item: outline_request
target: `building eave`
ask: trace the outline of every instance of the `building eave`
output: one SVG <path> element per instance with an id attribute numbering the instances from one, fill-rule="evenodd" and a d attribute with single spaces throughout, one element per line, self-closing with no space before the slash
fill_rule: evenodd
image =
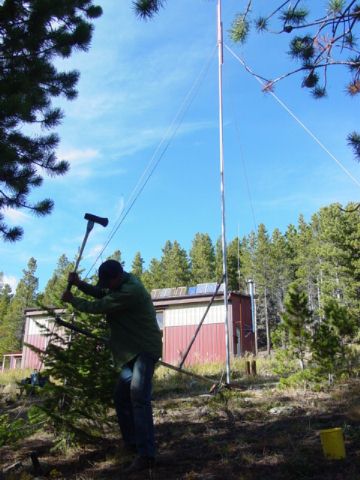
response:
<path id="1" fill-rule="evenodd" d="M 199 303 L 208 303 L 212 298 L 214 294 L 194 294 L 196 295 L 191 295 L 172 297 L 166 297 L 152 300 L 155 308 L 165 308 L 169 306 L 175 305 L 179 305 Z M 248 297 L 248 295 L 245 295 L 239 292 L 229 292 L 229 300 L 231 303 L 231 297 L 233 296 Z M 219 293 L 214 297 L 214 302 L 219 302 L 223 300 L 223 293 Z"/>
<path id="2" fill-rule="evenodd" d="M 25 315 L 28 316 L 42 316 L 46 315 L 51 316 L 51 313 L 56 314 L 56 315 L 66 313 L 66 309 L 62 308 L 56 308 L 50 307 L 49 309 L 45 310 L 46 309 L 33 308 L 29 308 L 24 310 Z"/>

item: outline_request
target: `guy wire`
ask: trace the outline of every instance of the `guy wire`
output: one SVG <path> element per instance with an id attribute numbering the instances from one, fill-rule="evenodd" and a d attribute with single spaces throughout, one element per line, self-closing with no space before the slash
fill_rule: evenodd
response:
<path id="1" fill-rule="evenodd" d="M 165 134 L 156 148 L 152 156 L 143 173 L 134 188 L 116 222 L 109 235 L 109 237 L 104 246 L 89 269 L 85 278 L 87 278 L 92 270 L 115 235 L 124 221 L 150 179 L 169 147 L 171 142 L 178 131 L 180 127 L 184 117 L 193 101 L 205 76 L 209 70 L 211 62 L 218 47 L 215 46 L 209 58 L 192 85 Z"/>
<path id="2" fill-rule="evenodd" d="M 360 183 L 346 168 L 329 150 L 316 136 L 290 109 L 278 96 L 271 91 L 267 92 L 280 104 L 299 125 L 304 129 L 323 150 L 331 157 L 346 174 L 350 178 L 360 187 Z M 232 54 L 235 59 L 237 59 L 246 70 L 247 71 L 254 76 L 257 81 L 263 86 L 265 86 L 265 82 L 259 78 L 231 48 L 226 45 L 225 44 L 225 48 Z"/>

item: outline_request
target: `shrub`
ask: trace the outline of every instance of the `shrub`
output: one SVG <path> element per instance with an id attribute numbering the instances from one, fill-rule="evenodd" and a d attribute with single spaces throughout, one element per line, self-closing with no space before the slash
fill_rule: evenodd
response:
<path id="1" fill-rule="evenodd" d="M 318 391 L 322 390 L 326 385 L 324 378 L 320 375 L 318 369 L 308 368 L 297 372 L 285 378 L 281 378 L 279 382 L 279 389 L 294 388 L 301 388 L 305 390 L 309 390 Z"/>

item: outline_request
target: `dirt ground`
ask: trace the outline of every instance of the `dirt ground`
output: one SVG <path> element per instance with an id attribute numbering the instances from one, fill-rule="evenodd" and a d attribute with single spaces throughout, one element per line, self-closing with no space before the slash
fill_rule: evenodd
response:
<path id="1" fill-rule="evenodd" d="M 247 480 L 304 480 L 308 479 L 335 480 L 360 480 L 360 380 L 339 386 L 330 392 L 280 391 L 262 384 L 231 390 L 223 390 L 215 395 L 207 393 L 166 394 L 154 398 L 154 413 L 159 454 L 155 469 L 151 472 L 144 472 L 127 476 L 122 473 L 123 466 L 131 459 L 123 454 L 120 440 L 115 430 L 94 445 L 88 445 L 63 454 L 52 452 L 52 436 L 43 432 L 19 442 L 16 446 L 6 446 L 0 449 L 2 471 L 1 480 L 61 479 L 66 480 L 113 479 L 204 480 L 226 479 Z M 330 460 L 324 457 L 320 440 L 319 430 L 341 426 L 344 433 L 346 452 L 346 458 L 342 460 Z M 30 459 L 31 452 L 35 452 L 43 470 L 36 472 Z M 14 404 L 13 409 L 21 407 Z"/>

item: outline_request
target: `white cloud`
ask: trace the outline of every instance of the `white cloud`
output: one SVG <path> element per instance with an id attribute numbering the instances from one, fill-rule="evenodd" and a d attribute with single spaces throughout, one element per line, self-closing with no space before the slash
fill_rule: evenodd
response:
<path id="1" fill-rule="evenodd" d="M 127 171 L 121 167 L 114 168 L 112 164 L 110 168 L 104 167 L 112 161 L 111 159 L 104 159 L 102 153 L 98 150 L 89 148 L 81 149 L 72 148 L 72 149 L 66 149 L 58 151 L 58 158 L 66 160 L 70 163 L 70 170 L 66 177 L 68 179 L 77 180 L 75 181 L 82 180 L 91 179 L 92 177 L 101 178 L 118 175 L 123 175 Z M 62 177 L 57 177 L 54 179 L 58 182 L 62 182 Z"/>
<path id="2" fill-rule="evenodd" d="M 3 212 L 5 219 L 9 222 L 17 223 L 26 221 L 31 219 L 31 217 L 27 214 L 26 214 L 22 211 L 10 208 L 6 208 Z"/>
<path id="3" fill-rule="evenodd" d="M 116 108 L 117 109 L 123 108 L 127 96 L 126 94 L 112 93 L 108 94 L 104 93 L 100 94 L 90 93 L 87 95 L 84 93 L 81 98 L 80 98 L 69 107 L 66 108 L 69 118 L 73 118 L 77 121 L 95 120 L 108 114 Z"/>
<path id="4" fill-rule="evenodd" d="M 88 259 L 93 259 L 97 258 L 104 248 L 104 245 L 102 244 L 98 244 L 94 246 L 86 253 L 85 259 L 90 260 Z"/>
<path id="5" fill-rule="evenodd" d="M 99 155 L 98 150 L 92 149 L 68 149 L 70 150 L 59 151 L 58 156 L 61 159 L 69 161 L 72 165 L 81 165 L 86 164 L 90 162 Z"/>
<path id="6" fill-rule="evenodd" d="M 122 215 L 125 205 L 125 200 L 123 194 L 118 201 L 116 203 L 114 210 L 113 218 L 118 218 Z"/>
<path id="7" fill-rule="evenodd" d="M 100 154 L 98 150 L 89 148 L 81 149 L 71 148 L 73 149 L 66 149 L 58 151 L 58 158 L 68 161 L 70 164 L 70 171 L 66 178 L 73 177 L 77 179 L 85 179 L 90 177 L 94 175 L 96 162 L 94 160 L 99 158 Z M 62 177 L 57 177 L 58 182 Z"/>
<path id="8" fill-rule="evenodd" d="M 3 279 L 3 283 L 6 284 L 10 285 L 11 288 L 13 293 L 15 292 L 18 281 L 16 277 L 14 276 L 8 276 L 4 274 Z"/>
<path id="9" fill-rule="evenodd" d="M 168 125 L 162 127 L 152 126 L 154 127 L 143 126 L 145 127 L 138 126 L 136 130 L 129 131 L 120 137 L 114 132 L 108 129 L 108 133 L 112 133 L 112 140 L 107 144 L 111 149 L 117 152 L 117 157 L 130 156 L 148 148 L 160 148 L 158 155 L 166 145 L 171 142 L 174 137 L 185 136 L 196 132 L 213 128 L 216 126 L 215 122 L 203 121 L 180 123 L 175 121 Z"/>
<path id="10" fill-rule="evenodd" d="M 200 121 L 181 123 L 173 121 L 170 126 L 159 126 L 153 125 L 152 127 L 139 125 L 133 129 L 129 128 L 123 129 L 115 122 L 110 125 L 104 125 L 97 130 L 106 146 L 106 151 L 99 151 L 98 149 L 90 148 L 79 149 L 75 148 L 64 148 L 59 150 L 58 154 L 58 158 L 69 161 L 70 165 L 70 172 L 66 175 L 67 180 L 88 180 L 94 177 L 98 179 L 125 175 L 128 172 L 122 159 L 147 149 L 158 149 L 157 157 L 167 144 L 172 141 L 173 137 L 184 136 L 191 134 L 195 132 L 214 128 L 214 122 L 204 121 Z M 62 182 L 62 177 L 57 177 L 51 181 Z"/>

